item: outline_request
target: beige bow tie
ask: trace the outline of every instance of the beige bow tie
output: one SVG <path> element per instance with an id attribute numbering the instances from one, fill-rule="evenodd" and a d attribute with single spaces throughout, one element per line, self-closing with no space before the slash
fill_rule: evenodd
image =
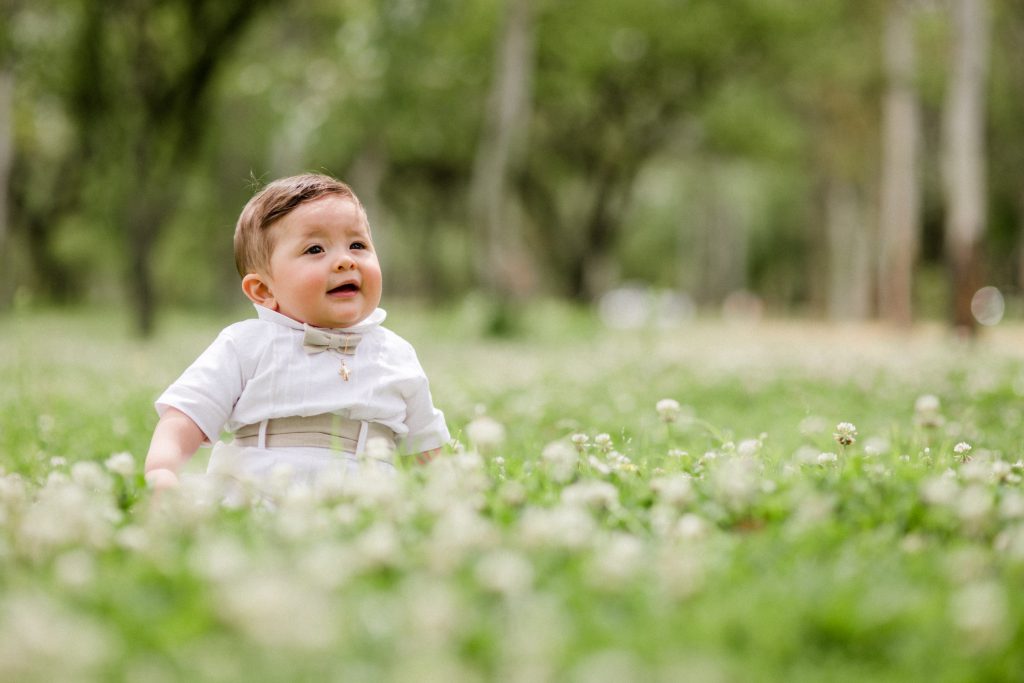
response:
<path id="1" fill-rule="evenodd" d="M 347 333 L 335 334 L 319 328 L 314 328 L 305 323 L 304 330 L 303 347 L 307 354 L 314 354 L 329 350 L 337 351 L 343 355 L 353 355 L 362 338 L 361 334 Z M 350 371 L 343 359 L 338 373 L 348 382 Z"/>
<path id="2" fill-rule="evenodd" d="M 328 350 L 334 350 L 346 355 L 353 355 L 361 339 L 361 335 L 341 333 L 341 334 L 332 333 L 322 329 L 312 327 L 307 324 L 304 328 L 304 334 L 303 345 L 306 353 L 313 354 Z"/>

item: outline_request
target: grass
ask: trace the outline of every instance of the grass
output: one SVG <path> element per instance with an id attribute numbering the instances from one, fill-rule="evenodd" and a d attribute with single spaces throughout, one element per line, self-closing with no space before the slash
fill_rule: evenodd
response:
<path id="1" fill-rule="evenodd" d="M 276 509 L 225 509 L 199 488 L 154 501 L 138 475 L 155 419 L 151 401 L 232 318 L 168 315 L 156 340 L 141 343 L 126 333 L 127 322 L 112 312 L 26 312 L 0 319 L 0 540 L 0 680 L 540 680 L 903 681 L 1024 680 L 1024 511 L 1021 397 L 1024 393 L 1024 329 L 1008 325 L 964 345 L 934 327 L 903 334 L 868 326 L 833 327 L 782 321 L 757 325 L 701 322 L 670 329 L 607 330 L 585 312 L 544 304 L 531 311 L 523 337 L 499 342 L 478 337 L 479 313 L 468 307 L 429 315 L 410 306 L 394 306 L 388 325 L 414 343 L 453 432 L 465 448 L 426 468 L 404 467 L 398 478 L 354 480 L 336 488 L 283 496 Z M 135 474 L 109 473 L 102 464 L 122 451 L 135 456 Z M 679 419 L 666 424 L 654 407 L 666 397 L 681 403 Z M 857 425 L 857 441 L 843 447 L 832 438 L 839 421 Z M 481 414 L 502 424 L 505 438 L 485 437 Z M 925 394 L 937 397 L 940 409 L 926 414 L 914 406 Z M 953 451 L 961 441 L 972 446 L 966 457 Z"/>

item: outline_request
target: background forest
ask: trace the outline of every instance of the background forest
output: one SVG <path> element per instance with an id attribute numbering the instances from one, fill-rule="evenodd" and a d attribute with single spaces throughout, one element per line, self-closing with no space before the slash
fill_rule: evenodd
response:
<path id="1" fill-rule="evenodd" d="M 497 330 L 525 297 L 556 296 L 588 303 L 627 283 L 677 292 L 677 301 L 717 313 L 723 305 L 841 319 L 881 318 L 901 325 L 928 317 L 972 327 L 971 298 L 983 284 L 1000 288 L 1013 314 L 1024 275 L 1024 4 L 1014 0 L 585 0 L 306 0 L 276 4 L 262 0 L 3 0 L 0 36 L 0 308 L 50 302 L 130 306 L 140 333 L 152 333 L 160 307 L 231 307 L 241 302 L 231 255 L 231 231 L 240 206 L 262 182 L 298 171 L 323 170 L 351 182 L 369 209 L 391 295 L 448 303 L 483 293 Z"/>

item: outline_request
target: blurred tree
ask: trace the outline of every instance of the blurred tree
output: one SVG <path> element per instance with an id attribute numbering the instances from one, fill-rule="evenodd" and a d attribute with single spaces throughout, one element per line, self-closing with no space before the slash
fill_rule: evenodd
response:
<path id="1" fill-rule="evenodd" d="M 157 297 L 187 304 L 239 301 L 228 229 L 251 190 L 269 178 L 314 168 L 351 180 L 367 205 L 388 277 L 388 292 L 446 299 L 486 282 L 494 293 L 537 277 L 538 288 L 587 301 L 626 277 L 669 287 L 684 284 L 713 305 L 737 287 L 756 287 L 781 307 L 807 304 L 836 318 L 869 315 L 876 287 L 880 306 L 907 301 L 915 241 L 921 243 L 918 273 L 941 257 L 942 195 L 933 157 L 947 69 L 937 55 L 947 36 L 940 12 L 918 12 L 919 65 L 895 13 L 907 6 L 940 6 L 911 0 L 688 0 L 560 0 L 313 0 L 278 5 L 190 0 L 52 0 L 46 3 L 9 2 L 11 19 L 0 28 L 0 59 L 14 81 L 13 113 L 0 121 L 13 122 L 9 232 L 0 231 L 4 277 L 52 299 L 82 296 L 109 302 L 119 277 L 143 329 L 150 327 Z M 1020 3 L 999 3 L 988 118 L 999 144 L 990 151 L 992 184 L 984 190 L 990 226 L 978 236 L 993 272 L 1008 279 L 1024 203 L 1019 176 L 1022 143 L 1020 85 Z M 923 181 L 923 231 L 907 224 L 914 172 Z M 908 99 L 917 80 L 923 130 L 908 134 Z M 888 61 L 879 38 L 888 20 Z M 901 229 L 885 227 L 902 211 Z"/>
<path id="2" fill-rule="evenodd" d="M 879 124 L 875 105 L 879 68 L 878 55 L 879 3 L 850 0 L 822 0 L 816 3 L 789 3 L 779 30 L 770 36 L 772 66 L 767 78 L 777 81 L 802 129 L 800 171 L 805 179 L 803 222 L 808 305 L 832 319 L 863 319 L 871 315 L 876 261 L 875 188 Z"/>
<path id="3" fill-rule="evenodd" d="M 1024 42 L 1024 2 L 1003 2 L 994 4 L 992 64 L 992 84 L 989 109 L 990 129 L 988 139 L 997 143 L 989 145 L 988 158 L 990 166 L 988 190 L 991 198 L 989 215 L 992 221 L 987 237 L 990 270 L 1004 286 L 1017 292 L 1024 290 L 1024 174 L 1024 131 L 1019 124 L 1024 118 L 1024 50 L 1020 49 Z"/>
<path id="4" fill-rule="evenodd" d="M 71 49 L 65 55 L 69 75 L 58 90 L 74 132 L 57 157 L 57 174 L 32 162 L 27 148 L 22 149 L 22 171 L 14 189 L 38 276 L 51 287 L 49 295 L 66 300 L 78 291 L 66 265 L 56 259 L 52 239 L 55 229 L 74 212 L 86 210 L 97 227 L 111 222 L 126 257 L 126 289 L 133 306 L 137 328 L 142 335 L 152 333 L 156 302 L 151 263 L 153 246 L 179 201 L 190 162 L 195 160 L 205 128 L 208 102 L 216 74 L 250 19 L 266 4 L 265 0 L 241 0 L 213 3 L 196 0 L 123 0 L 112 3 L 67 3 L 77 22 Z"/>
<path id="5" fill-rule="evenodd" d="M 973 332 L 977 325 L 971 310 L 971 299 L 982 283 L 981 250 L 986 221 L 985 138 L 984 128 L 989 39 L 989 14 L 986 0 L 952 0 L 951 11 L 953 40 L 950 49 L 950 77 L 944 114 L 943 173 L 947 206 L 946 226 L 953 290 L 952 323 L 959 329 Z"/>
<path id="6" fill-rule="evenodd" d="M 759 43 L 757 15 L 748 3 L 721 3 L 705 0 L 683 4 L 661 0 L 636 4 L 574 0 L 549 4 L 539 18 L 537 89 L 529 153 L 516 185 L 532 223 L 534 250 L 547 258 L 547 270 L 559 290 L 578 300 L 592 299 L 613 283 L 618 237 L 637 176 L 649 161 L 677 136 L 686 134 L 684 113 L 697 113 L 701 99 L 727 76 L 748 67 Z"/>
<path id="7" fill-rule="evenodd" d="M 11 42 L 9 19 L 14 13 L 5 11 L 8 20 L 0 28 L 0 307 L 4 306 L 12 289 L 10 281 L 11 268 L 8 248 L 10 207 L 9 206 L 9 191 L 14 150 L 14 104 L 13 100 L 14 82 L 13 53 Z"/>
<path id="8" fill-rule="evenodd" d="M 478 278 L 492 298 L 491 330 L 496 333 L 505 333 L 516 327 L 514 308 L 517 300 L 536 286 L 535 263 L 526 255 L 520 219 L 511 195 L 509 178 L 520 165 L 526 149 L 534 65 L 533 11 L 530 0 L 507 0 L 503 27 L 497 33 L 494 71 L 480 141 L 477 149 L 470 193 L 470 214 L 477 248 L 475 255 Z"/>
<path id="9" fill-rule="evenodd" d="M 886 9 L 883 46 L 886 84 L 883 105 L 883 120 L 880 185 L 879 264 L 879 312 L 882 318 L 901 326 L 908 326 L 912 321 L 913 275 L 920 229 L 921 184 L 919 165 L 921 130 L 919 106 L 916 93 L 916 68 L 913 4 L 908 0 L 892 0 Z"/>

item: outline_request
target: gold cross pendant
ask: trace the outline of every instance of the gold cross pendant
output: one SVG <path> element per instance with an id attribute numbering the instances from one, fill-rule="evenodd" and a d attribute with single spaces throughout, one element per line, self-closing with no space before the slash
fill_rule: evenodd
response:
<path id="1" fill-rule="evenodd" d="M 342 359 L 341 365 L 339 369 L 339 374 L 343 379 L 345 381 L 349 381 L 350 375 L 350 370 Z"/>

